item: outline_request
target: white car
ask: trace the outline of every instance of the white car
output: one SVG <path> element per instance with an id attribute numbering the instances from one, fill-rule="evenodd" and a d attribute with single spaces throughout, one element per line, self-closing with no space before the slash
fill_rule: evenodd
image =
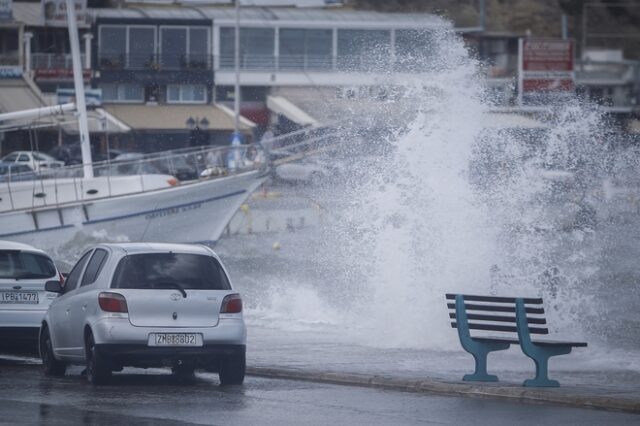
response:
<path id="1" fill-rule="evenodd" d="M 195 369 L 201 368 L 219 373 L 221 384 L 242 384 L 245 372 L 246 329 L 242 312 L 242 301 L 238 293 L 233 290 L 226 271 L 216 254 L 208 247 L 195 245 L 149 243 L 124 243 L 120 244 L 101 244 L 83 254 L 69 274 L 63 287 L 56 281 L 47 282 L 47 289 L 60 294 L 53 302 L 42 323 L 40 335 L 40 351 L 46 375 L 63 376 L 68 364 L 86 365 L 86 377 L 91 384 L 99 384 L 107 382 L 112 372 L 130 366 L 143 368 L 170 366 L 177 375 L 192 375 Z"/>
<path id="2" fill-rule="evenodd" d="M 4 342 L 11 342 L 15 340 L 25 341 L 30 340 L 37 342 L 38 332 L 43 318 L 50 304 L 57 294 L 45 292 L 45 285 L 47 281 L 55 280 L 59 283 L 62 278 L 52 259 L 44 252 L 26 244 L 0 240 L 0 338 Z"/>
<path id="3" fill-rule="evenodd" d="M 277 179 L 283 181 L 291 183 L 297 183 L 310 184 L 314 185 L 319 183 L 324 179 L 332 175 L 332 170 L 324 163 L 316 159 L 307 158 L 300 161 L 281 164 L 275 167 L 274 173 Z"/>
<path id="4" fill-rule="evenodd" d="M 46 170 L 63 167 L 65 162 L 59 161 L 47 154 L 42 153 L 38 151 L 15 151 L 2 158 L 2 161 L 12 163 L 29 165 L 34 172 L 42 172 Z"/>

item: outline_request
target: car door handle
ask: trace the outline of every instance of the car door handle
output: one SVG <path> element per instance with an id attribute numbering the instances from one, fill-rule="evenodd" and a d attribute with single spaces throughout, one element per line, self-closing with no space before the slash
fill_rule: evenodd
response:
<path id="1" fill-rule="evenodd" d="M 81 307 L 83 308 L 81 309 L 86 310 L 87 306 L 87 304 L 86 304 Z"/>
<path id="2" fill-rule="evenodd" d="M 70 312 L 70 308 L 67 308 L 66 310 L 66 314 L 69 314 Z"/>

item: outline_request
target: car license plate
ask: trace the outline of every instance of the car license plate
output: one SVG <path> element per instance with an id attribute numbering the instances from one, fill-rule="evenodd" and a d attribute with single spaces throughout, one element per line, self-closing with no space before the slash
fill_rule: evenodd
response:
<path id="1" fill-rule="evenodd" d="M 15 304 L 38 304 L 39 301 L 37 292 L 30 292 L 13 291 L 9 292 L 0 292 L 0 303 Z"/>
<path id="2" fill-rule="evenodd" d="M 155 333 L 150 335 L 149 340 L 149 346 L 202 346 L 203 342 L 202 335 L 198 333 Z"/>

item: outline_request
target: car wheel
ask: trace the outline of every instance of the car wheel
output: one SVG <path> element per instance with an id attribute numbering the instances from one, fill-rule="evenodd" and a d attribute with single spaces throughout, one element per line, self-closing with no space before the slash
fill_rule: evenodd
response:
<path id="1" fill-rule="evenodd" d="M 109 367 L 108 359 L 97 350 L 93 336 L 90 332 L 86 338 L 86 344 L 85 348 L 86 358 L 86 375 L 88 382 L 94 385 L 106 384 L 111 376 L 111 370 Z"/>
<path id="2" fill-rule="evenodd" d="M 45 375 L 59 377 L 64 376 L 66 369 L 66 363 L 56 360 L 53 350 L 49 331 L 47 326 L 42 331 L 39 344 L 40 344 L 40 353 L 44 369 Z"/>
<path id="3" fill-rule="evenodd" d="M 243 383 L 245 375 L 246 363 L 246 359 L 244 354 L 228 358 L 222 362 L 219 371 L 219 377 L 221 385 L 239 385 Z"/>

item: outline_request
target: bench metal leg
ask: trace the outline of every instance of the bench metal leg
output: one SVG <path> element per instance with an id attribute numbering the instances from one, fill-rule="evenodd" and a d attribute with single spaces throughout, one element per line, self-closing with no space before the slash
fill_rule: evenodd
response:
<path id="1" fill-rule="evenodd" d="M 534 361 L 536 368 L 536 376 L 532 379 L 525 380 L 523 384 L 526 387 L 560 387 L 559 382 L 548 378 L 548 360 L 553 356 L 562 355 L 570 353 L 572 349 L 570 346 L 557 346 L 555 347 L 547 348 L 537 347 L 527 355 Z"/>
<path id="2" fill-rule="evenodd" d="M 538 358 L 533 358 L 536 368 L 536 374 L 534 378 L 525 380 L 523 384 L 526 387 L 559 387 L 559 381 L 548 379 L 548 360 L 551 355 L 547 356 L 542 356 Z"/>
<path id="3" fill-rule="evenodd" d="M 466 381 L 474 381 L 495 382 L 499 381 L 497 376 L 488 374 L 487 369 L 487 356 L 490 351 L 479 351 L 476 353 L 472 353 L 475 361 L 475 370 L 473 374 L 464 375 L 463 380 Z"/>
<path id="4" fill-rule="evenodd" d="M 475 370 L 473 374 L 468 374 L 463 377 L 464 382 L 465 381 L 499 382 L 498 377 L 495 375 L 488 374 L 487 369 L 487 357 L 490 352 L 508 349 L 510 345 L 509 343 L 491 343 L 477 344 L 473 351 L 469 350 L 467 351 L 474 357 L 475 363 Z"/>

